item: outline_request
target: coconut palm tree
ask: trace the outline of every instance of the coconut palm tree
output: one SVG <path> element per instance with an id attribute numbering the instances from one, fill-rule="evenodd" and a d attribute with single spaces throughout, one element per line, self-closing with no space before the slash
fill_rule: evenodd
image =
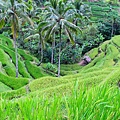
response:
<path id="1" fill-rule="evenodd" d="M 31 24 L 32 26 L 33 24 L 31 20 L 27 15 L 27 9 L 29 9 L 24 1 L 20 0 L 0 0 L 0 24 L 2 24 L 1 27 L 2 28 L 6 22 L 9 22 L 11 26 L 12 36 L 13 34 L 14 45 L 15 51 L 16 63 L 15 67 L 16 65 L 16 76 L 17 78 L 19 73 L 18 70 L 18 59 L 17 44 L 17 39 L 20 26 L 20 23 L 22 23 L 22 19 L 23 17 L 25 21 L 25 19 L 28 20 Z"/>
<path id="2" fill-rule="evenodd" d="M 74 45 L 74 40 L 72 34 L 75 33 L 77 34 L 79 30 L 81 32 L 80 28 L 71 22 L 69 20 L 67 16 L 69 16 L 70 13 L 69 10 L 74 8 L 70 5 L 69 5 L 67 1 L 65 0 L 65 2 L 61 0 L 50 0 L 49 5 L 48 3 L 46 9 L 48 12 L 48 16 L 50 16 L 46 19 L 49 21 L 50 21 L 48 25 L 45 26 L 42 30 L 42 31 L 45 35 L 45 39 L 49 39 L 51 35 L 52 35 L 57 31 L 59 34 L 59 50 L 58 65 L 58 77 L 60 77 L 60 62 L 61 48 L 62 34 L 65 34 L 66 33 L 68 37 L 72 44 L 73 43 Z"/>
<path id="3" fill-rule="evenodd" d="M 41 21 L 43 20 L 42 17 L 38 25 L 36 23 L 36 28 L 34 28 L 34 32 L 35 30 L 34 34 L 31 35 L 26 38 L 25 39 L 26 42 L 32 39 L 36 39 L 37 37 L 38 41 L 38 53 L 40 53 L 40 56 L 41 58 L 39 62 L 38 66 L 42 63 L 43 59 L 43 50 L 45 47 L 45 42 L 46 42 L 43 37 L 42 32 L 41 32 L 43 27 L 49 24 L 49 22 L 47 21 Z"/>

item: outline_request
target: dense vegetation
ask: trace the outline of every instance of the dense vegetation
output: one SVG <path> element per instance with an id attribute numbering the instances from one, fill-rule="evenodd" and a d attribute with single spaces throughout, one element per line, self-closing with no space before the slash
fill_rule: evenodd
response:
<path id="1" fill-rule="evenodd" d="M 73 0 L 75 1 L 67 0 L 0 0 L 0 97 L 0 120 L 53 120 L 94 120 L 120 120 L 120 52 L 120 33 L 119 1 L 87 1 Z M 81 62 L 85 56 L 90 56 L 91 62 L 83 66 L 82 67 Z"/>

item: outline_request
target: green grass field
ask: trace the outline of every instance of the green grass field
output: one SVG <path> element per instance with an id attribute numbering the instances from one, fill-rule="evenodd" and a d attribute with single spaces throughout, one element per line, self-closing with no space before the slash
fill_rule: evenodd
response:
<path id="1" fill-rule="evenodd" d="M 117 85 L 117 84 L 120 79 L 120 36 L 115 36 L 110 40 L 103 43 L 97 48 L 93 49 L 87 53 L 92 59 L 91 63 L 85 66 L 80 66 L 76 63 L 71 65 L 61 65 L 61 74 L 64 75 L 59 78 L 52 75 L 46 73 L 45 68 L 46 64 L 42 64 L 42 66 L 36 66 L 39 60 L 31 55 L 27 52 L 20 49 L 18 49 L 19 57 L 19 77 L 15 79 L 15 55 L 13 47 L 12 40 L 1 35 L 0 36 L 0 40 L 5 42 L 0 45 L 0 61 L 0 120 L 59 120 L 120 120 L 120 90 Z"/>

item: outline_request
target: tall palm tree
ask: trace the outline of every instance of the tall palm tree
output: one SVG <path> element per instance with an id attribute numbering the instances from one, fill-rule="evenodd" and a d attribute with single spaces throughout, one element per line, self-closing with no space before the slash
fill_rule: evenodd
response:
<path id="1" fill-rule="evenodd" d="M 30 20 L 31 25 L 33 25 L 32 21 L 31 20 L 27 15 L 26 7 L 28 10 L 28 6 L 27 8 L 26 4 L 24 4 L 25 2 L 21 0 L 0 0 L 0 7 L 1 11 L 0 16 L 1 21 L 0 22 L 4 23 L 6 22 L 10 22 L 12 34 L 13 34 L 14 45 L 15 51 L 16 63 L 15 67 L 16 65 L 16 76 L 17 78 L 19 73 L 18 70 L 18 59 L 17 44 L 17 39 L 20 26 L 21 21 L 22 23 L 22 19 L 23 17 L 25 21 L 25 17 L 29 22 Z"/>
<path id="2" fill-rule="evenodd" d="M 51 34 L 54 34 L 57 30 L 59 33 L 59 49 L 58 64 L 58 77 L 60 77 L 60 64 L 61 48 L 62 34 L 64 34 L 64 31 L 66 33 L 68 37 L 72 44 L 73 43 L 74 45 L 74 40 L 72 34 L 72 33 L 76 33 L 77 34 L 79 30 L 81 32 L 80 28 L 71 22 L 69 20 L 67 16 L 69 16 L 70 12 L 68 11 L 71 9 L 73 9 L 72 6 L 69 5 L 66 0 L 50 0 L 50 3 L 48 4 L 46 9 L 47 9 L 49 16 L 47 19 L 49 21 L 50 21 L 48 25 L 43 28 L 42 32 L 45 33 L 45 39 L 46 39 L 50 38 Z"/>
<path id="3" fill-rule="evenodd" d="M 75 8 L 71 11 L 71 15 L 73 19 L 75 25 L 78 26 L 79 23 L 79 26 L 83 27 L 87 25 L 84 24 L 87 23 L 86 20 L 88 21 L 89 24 L 90 20 L 89 18 L 91 15 L 91 8 L 89 7 L 90 6 L 82 2 L 82 0 L 74 0 L 72 3 L 74 7 Z"/>
<path id="4" fill-rule="evenodd" d="M 41 58 L 39 62 L 38 66 L 42 63 L 43 59 L 43 50 L 45 47 L 45 42 L 46 42 L 43 37 L 42 32 L 42 28 L 50 23 L 47 21 L 41 21 L 43 20 L 42 17 L 38 25 L 36 23 L 36 28 L 33 30 L 35 31 L 34 34 L 31 35 L 26 38 L 25 39 L 26 42 L 32 39 L 36 39 L 37 37 L 38 41 L 38 53 L 40 53 Z"/>

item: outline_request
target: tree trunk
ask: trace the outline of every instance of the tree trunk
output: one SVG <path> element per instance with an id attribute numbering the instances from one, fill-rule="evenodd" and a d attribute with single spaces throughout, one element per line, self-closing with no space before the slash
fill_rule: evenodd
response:
<path id="1" fill-rule="evenodd" d="M 18 79 L 18 54 L 17 47 L 16 34 L 16 29 L 13 34 L 15 34 L 13 36 L 15 48 L 15 52 L 16 62 L 16 76 Z"/>
<path id="2" fill-rule="evenodd" d="M 13 33 L 13 38 L 14 42 L 15 52 L 16 64 L 15 62 L 16 70 L 16 78 L 18 78 L 18 56 L 17 47 L 17 43 L 16 38 L 17 40 L 17 36 L 16 33 L 17 35 L 15 20 L 14 22 L 15 17 L 14 19 L 15 16 L 13 14 L 13 30 L 14 28 Z"/>
<path id="3" fill-rule="evenodd" d="M 61 24 L 60 26 L 60 30 L 59 33 L 60 31 L 60 36 L 59 47 L 59 51 L 58 64 L 58 77 L 60 77 L 60 61 L 61 49 Z"/>
<path id="4" fill-rule="evenodd" d="M 55 63 L 54 62 L 54 54 L 55 42 L 55 34 L 54 32 L 54 37 L 52 43 L 52 49 L 51 60 L 51 64 Z"/>
<path id="5" fill-rule="evenodd" d="M 43 59 L 43 46 L 41 42 L 41 59 L 40 63 L 42 63 Z"/>
<path id="6" fill-rule="evenodd" d="M 43 45 L 42 40 L 41 33 L 39 33 L 39 41 L 38 45 L 39 43 L 38 53 L 40 58 L 39 63 L 37 66 L 40 66 L 41 62 L 42 64 L 43 58 Z"/>
<path id="7" fill-rule="evenodd" d="M 41 50 L 40 52 L 41 48 L 41 44 L 39 39 L 38 46 L 38 55 L 40 59 L 41 55 Z"/>
<path id="8" fill-rule="evenodd" d="M 111 39 L 113 37 L 114 27 L 114 19 L 112 17 L 112 28 L 111 35 Z"/>
<path id="9" fill-rule="evenodd" d="M 75 23 L 74 23 L 77 27 L 77 20 L 75 18 Z M 74 39 L 76 43 L 76 34 L 74 34 Z"/>

